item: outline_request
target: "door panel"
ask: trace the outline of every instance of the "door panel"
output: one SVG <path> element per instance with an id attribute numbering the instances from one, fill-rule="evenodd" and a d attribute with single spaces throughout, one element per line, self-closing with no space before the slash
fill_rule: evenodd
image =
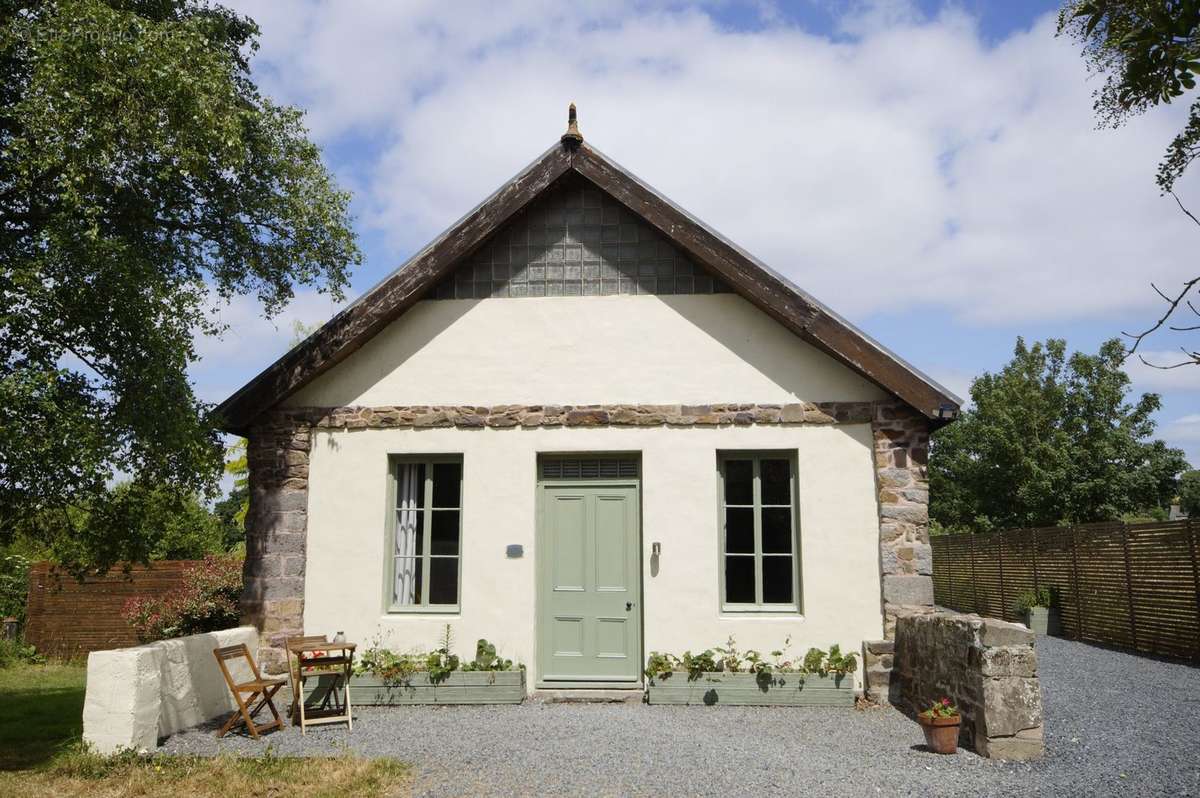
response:
<path id="1" fill-rule="evenodd" d="M 542 484 L 542 508 L 538 542 L 539 572 L 539 671 L 544 681 L 638 681 L 640 676 L 640 570 L 637 489 L 634 485 L 558 484 Z"/>
<path id="2" fill-rule="evenodd" d="M 583 591 L 586 579 L 587 561 L 587 497 L 580 495 L 559 495 L 550 506 L 550 523 L 554 533 L 552 576 L 553 589 L 557 591 Z"/>

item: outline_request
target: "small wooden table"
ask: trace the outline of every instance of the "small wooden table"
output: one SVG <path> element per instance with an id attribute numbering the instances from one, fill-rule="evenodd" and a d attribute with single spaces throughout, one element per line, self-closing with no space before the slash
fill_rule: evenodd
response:
<path id="1" fill-rule="evenodd" d="M 304 735 L 308 725 L 344 722 L 352 729 L 351 701 L 349 687 L 356 644 L 347 642 L 325 642 L 311 639 L 288 642 L 289 662 L 289 673 L 292 678 L 293 704 L 293 723 L 298 721 Z M 334 684 L 323 697 L 320 705 L 311 716 L 306 710 L 303 692 L 305 680 L 311 676 L 335 676 Z M 336 681 L 341 678 L 344 700 L 343 707 L 329 707 L 331 699 L 335 699 Z M 293 671 L 290 661 L 290 655 L 296 655 L 297 665 Z M 322 656 L 303 656 L 319 652 Z"/>

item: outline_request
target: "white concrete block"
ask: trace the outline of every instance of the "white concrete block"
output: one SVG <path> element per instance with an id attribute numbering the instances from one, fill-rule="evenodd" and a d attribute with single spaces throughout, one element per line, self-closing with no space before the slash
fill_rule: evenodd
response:
<path id="1" fill-rule="evenodd" d="M 160 694 L 160 652 L 152 646 L 92 652 L 88 657 L 87 686 L 83 715 L 84 739 L 101 754 L 111 754 L 123 749 L 152 750 L 157 747 Z"/>
<path id="2" fill-rule="evenodd" d="M 84 739 L 101 753 L 108 754 L 127 748 L 153 750 L 161 738 L 231 712 L 236 706 L 212 653 L 215 648 L 243 643 L 254 653 L 257 646 L 257 632 L 252 626 L 188 636 L 132 648 L 93 652 L 89 655 L 84 713 Z M 237 682 L 253 678 L 249 668 L 240 662 L 230 663 L 233 677 Z"/>

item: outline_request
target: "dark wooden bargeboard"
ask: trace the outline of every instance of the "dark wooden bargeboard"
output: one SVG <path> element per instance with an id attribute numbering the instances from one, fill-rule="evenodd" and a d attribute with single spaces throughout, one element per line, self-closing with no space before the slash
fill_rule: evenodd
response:
<path id="1" fill-rule="evenodd" d="M 784 673 L 761 679 L 756 674 L 715 672 L 702 674 L 699 678 L 689 681 L 687 672 L 677 672 L 665 678 L 650 679 L 647 688 L 647 703 L 652 704 L 721 705 L 740 706 L 799 706 L 854 707 L 856 694 L 853 676 L 840 677 Z"/>
<path id="2" fill-rule="evenodd" d="M 1046 586 L 1056 592 L 1063 636 L 1082 641 L 1120 647 L 1146 653 L 1200 661 L 1200 522 L 1184 521 L 1136 524 L 1113 523 L 1014 530 L 988 534 L 933 537 L 935 603 L 952 609 L 1021 622 L 1014 603 L 1020 592 Z"/>
<path id="3" fill-rule="evenodd" d="M 121 613 L 126 601 L 134 596 L 163 595 L 179 589 L 183 583 L 183 572 L 195 561 L 158 561 L 149 566 L 132 566 L 127 574 L 118 567 L 103 576 L 85 576 L 82 582 L 48 562 L 35 563 L 30 569 L 25 640 L 46 655 L 65 658 L 81 656 L 92 651 L 132 646 L 139 642 Z"/>

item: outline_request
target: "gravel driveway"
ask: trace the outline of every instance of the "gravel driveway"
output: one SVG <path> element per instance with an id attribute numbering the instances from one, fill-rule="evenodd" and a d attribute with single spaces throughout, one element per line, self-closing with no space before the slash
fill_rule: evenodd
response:
<path id="1" fill-rule="evenodd" d="M 377 708 L 356 709 L 354 732 L 332 727 L 319 728 L 303 737 L 292 727 L 268 737 L 275 754 L 333 754 L 348 750 L 370 756 L 391 756 L 414 764 L 417 796 L 500 795 L 701 795 L 944 796 L 981 795 L 1200 795 L 1200 668 L 1158 661 L 1062 640 L 1041 638 L 1037 643 L 1046 711 L 1047 757 L 1036 763 L 996 763 L 967 752 L 942 757 L 915 749 L 923 741 L 919 728 L 894 709 L 855 710 L 527 703 L 520 706 Z M 163 747 L 171 753 L 262 752 L 267 745 L 242 738 L 215 739 L 209 727 L 176 734 Z"/>

